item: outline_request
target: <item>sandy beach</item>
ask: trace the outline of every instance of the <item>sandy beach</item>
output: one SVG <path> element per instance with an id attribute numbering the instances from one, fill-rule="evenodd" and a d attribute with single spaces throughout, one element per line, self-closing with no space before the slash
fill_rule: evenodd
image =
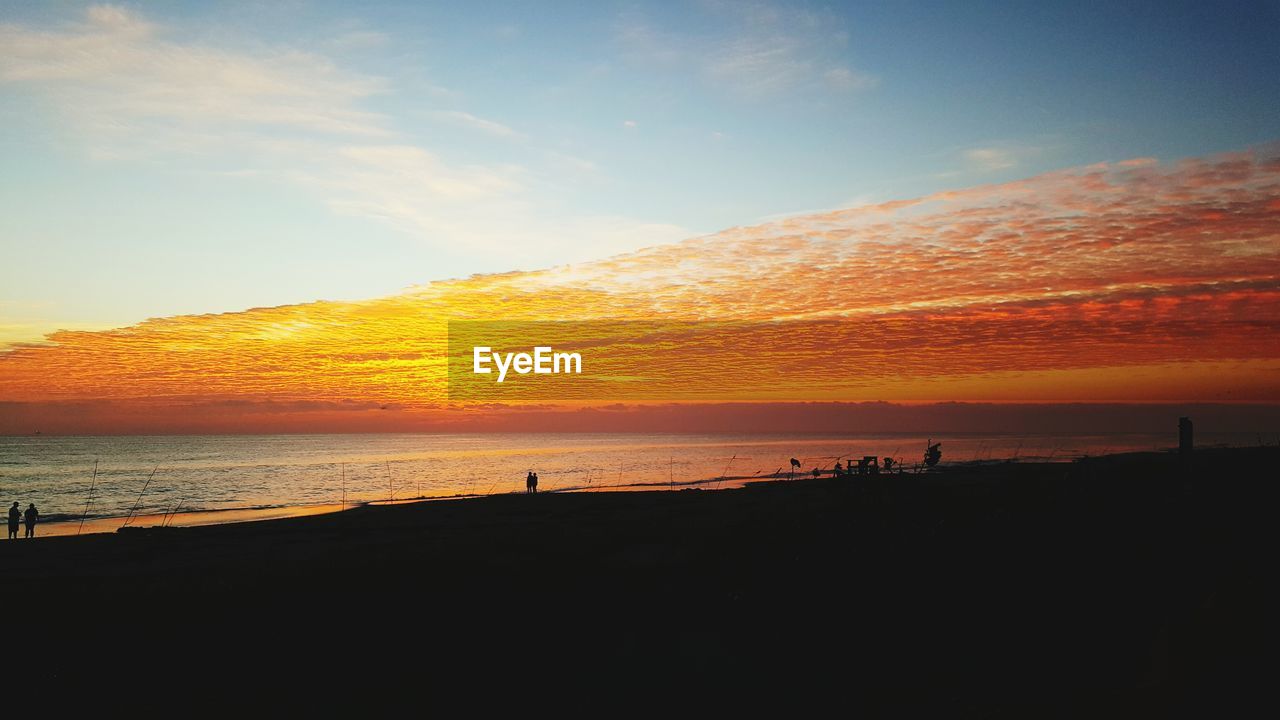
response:
<path id="1" fill-rule="evenodd" d="M 223 673 L 355 682 L 354 678 L 416 678 L 442 690 L 454 681 L 483 683 L 531 668 L 546 681 L 627 682 L 676 676 L 735 682 L 803 683 L 820 691 L 856 687 L 859 702 L 889 702 L 945 711 L 1039 707 L 1153 713 L 1236 697 L 1260 678 L 1263 613 L 1261 574 L 1262 479 L 1280 458 L 1277 448 L 1200 450 L 1190 460 L 1163 453 L 1129 454 L 1064 463 L 1009 463 L 957 466 L 926 475 L 749 483 L 741 489 L 519 495 L 356 508 L 345 512 L 202 527 L 135 529 L 117 533 L 0 543 L 11 618 L 22 644 L 38 650 L 23 671 L 38 677 L 102 677 L 113 672 L 186 675 L 217 667 Z M 100 662 L 103 647 L 123 664 Z"/>

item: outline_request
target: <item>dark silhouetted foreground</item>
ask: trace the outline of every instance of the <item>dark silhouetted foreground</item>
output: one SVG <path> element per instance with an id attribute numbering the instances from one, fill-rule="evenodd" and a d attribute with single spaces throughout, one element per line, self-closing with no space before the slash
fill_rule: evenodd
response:
<path id="1" fill-rule="evenodd" d="M 30 633 L 37 652 L 25 670 L 68 678 L 115 673 L 132 678 L 270 678 L 271 682 L 412 688 L 437 695 L 459 692 L 460 683 L 504 684 L 534 667 L 548 694 L 578 694 L 581 687 L 722 688 L 844 697 L 846 702 L 945 711 L 948 716 L 1050 709 L 1073 713 L 1228 715 L 1262 683 L 1264 528 L 1271 520 L 1263 489 L 1280 460 L 1275 448 L 1116 456 L 1068 464 L 1007 464 L 943 468 L 925 476 L 872 475 L 756 484 L 740 490 L 524 495 L 356 509 L 340 514 L 204 528 L 135 529 L 108 535 L 0 545 L 4 578 L 21 579 L 23 590 L 6 598 L 6 626 Z"/>

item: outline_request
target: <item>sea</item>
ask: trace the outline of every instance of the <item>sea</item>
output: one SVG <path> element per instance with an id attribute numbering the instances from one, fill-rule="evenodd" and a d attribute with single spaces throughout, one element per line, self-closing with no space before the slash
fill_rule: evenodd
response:
<path id="1" fill-rule="evenodd" d="M 328 512 L 370 503 L 400 502 L 524 492 L 527 472 L 537 472 L 539 492 L 701 489 L 724 489 L 762 478 L 791 477 L 791 458 L 799 460 L 801 472 L 830 471 L 836 462 L 871 455 L 894 458 L 906 469 L 921 463 L 928 442 L 941 443 L 942 464 L 1009 460 L 1058 461 L 1119 452 L 1168 450 L 1177 440 L 1168 434 L 1024 435 L 1012 434 L 748 435 L 576 434 L 358 434 L 58 437 L 54 436 L 0 437 L 0 502 L 38 506 L 41 520 L 36 536 L 114 531 L 123 526 L 193 525 Z M 1199 445 L 1277 444 L 1276 434 L 1204 434 L 1196 438 Z"/>

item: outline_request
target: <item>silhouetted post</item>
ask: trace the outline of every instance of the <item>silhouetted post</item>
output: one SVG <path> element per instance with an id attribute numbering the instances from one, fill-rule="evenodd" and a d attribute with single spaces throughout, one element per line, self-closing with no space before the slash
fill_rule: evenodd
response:
<path id="1" fill-rule="evenodd" d="M 1183 456 L 1189 456 L 1193 451 L 1193 424 L 1189 417 L 1180 417 L 1179 422 L 1179 453 Z"/>

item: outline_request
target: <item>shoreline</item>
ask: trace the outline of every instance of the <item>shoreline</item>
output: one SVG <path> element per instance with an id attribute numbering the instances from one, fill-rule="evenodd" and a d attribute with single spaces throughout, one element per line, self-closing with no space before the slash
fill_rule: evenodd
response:
<path id="1" fill-rule="evenodd" d="M 345 469 L 358 479 L 346 486 L 345 500 L 363 502 L 387 499 L 387 482 L 379 482 L 375 476 L 396 471 L 395 498 L 411 495 L 437 498 L 521 491 L 524 465 L 538 466 L 538 457 L 492 463 L 457 459 L 465 455 L 487 456 L 497 451 L 491 439 L 485 448 L 456 453 L 451 446 L 408 446 L 387 441 L 349 463 L 338 462 L 355 450 L 347 436 L 334 436 L 332 448 L 328 439 L 297 446 L 261 439 L 229 446 L 209 438 L 184 439 L 176 445 L 142 442 L 122 447 L 104 440 L 59 448 L 12 449 L 1 464 L 0 485 L 25 507 L 32 500 L 42 511 L 43 534 L 68 535 L 65 523 L 79 523 L 85 506 L 93 510 L 83 532 L 112 531 L 113 517 L 123 521 L 143 489 L 144 524 L 191 525 L 289 515 L 280 508 L 295 507 L 297 515 L 313 513 L 307 506 L 339 504 L 343 498 L 339 484 Z M 675 455 L 674 475 L 693 483 L 729 485 L 750 480 L 753 470 L 765 479 L 791 455 L 800 458 L 806 472 L 814 466 L 825 467 L 869 439 L 899 437 L 901 433 L 874 433 L 838 440 L 823 433 L 822 444 L 791 447 L 795 435 L 750 439 L 751 445 L 737 448 L 735 436 L 726 435 L 693 446 L 723 450 L 696 450 L 686 457 L 660 439 L 651 444 L 613 439 L 614 433 L 601 433 L 606 439 L 578 445 L 559 443 L 552 448 L 520 445 L 515 452 L 552 455 L 542 469 L 542 491 L 614 491 L 669 487 L 668 454 Z M 1063 461 L 1089 453 L 1155 449 L 1167 436 L 1136 441 L 1117 434 L 1110 440 L 1081 436 L 1059 441 L 1032 435 L 972 433 L 965 444 L 946 445 L 944 465 L 1015 458 L 1020 462 Z M 893 455 L 909 468 L 921 459 L 911 443 L 874 442 L 855 454 Z M 625 447 L 633 450 L 606 457 L 591 454 Z M 1230 437 L 1234 444 L 1252 445 L 1250 438 Z M 100 455 L 103 463 L 100 478 L 92 472 Z M 158 517 L 177 506 L 180 512 L 173 518 Z M 147 493 L 145 482 L 158 467 L 154 482 Z M 448 456 L 448 462 L 428 462 L 428 458 Z M 954 442 L 962 433 L 938 438 Z M 94 480 L 100 488 L 90 501 Z"/>
<path id="2" fill-rule="evenodd" d="M 307 503 L 214 509 L 182 510 L 175 513 L 148 513 L 135 515 L 124 530 L 199 527 L 284 519 L 342 512 L 365 506 L 381 506 L 457 500 L 470 500 L 499 495 L 524 495 L 521 490 L 494 493 L 411 497 L 392 501 L 386 498 L 335 503 Z M 539 494 L 623 492 L 676 491 L 687 488 L 714 489 L 732 489 L 759 482 L 790 482 L 813 479 L 811 473 L 796 472 L 792 478 L 785 472 L 760 475 L 727 475 L 723 477 L 667 482 L 636 482 L 608 485 L 584 485 L 542 490 Z M 123 515 L 87 517 L 83 523 L 75 518 L 45 521 L 38 524 L 36 538 L 116 533 L 121 530 L 127 516 Z M 956 469 L 1013 463 L 1024 465 L 1070 463 L 1082 458 L 1067 456 L 1052 457 L 1025 456 L 1021 457 L 961 460 L 948 462 L 932 470 L 894 472 L 885 476 L 945 473 Z M 826 479 L 835 478 L 829 469 L 819 477 Z M 854 482 L 858 476 L 849 476 Z"/>

